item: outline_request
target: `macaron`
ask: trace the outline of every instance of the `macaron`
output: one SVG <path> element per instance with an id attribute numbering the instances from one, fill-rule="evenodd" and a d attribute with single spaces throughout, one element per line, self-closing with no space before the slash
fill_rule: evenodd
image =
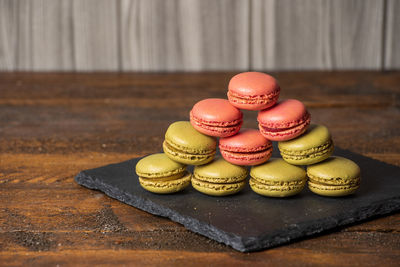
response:
<path id="1" fill-rule="evenodd" d="M 310 165 L 324 160 L 332 155 L 334 148 L 333 142 L 330 134 L 327 128 L 323 125 L 311 124 L 308 128 L 305 133 L 296 138 L 286 141 L 282 141 L 278 143 L 279 150 L 282 157 L 285 161 L 291 164 L 300 165 Z"/>
<path id="2" fill-rule="evenodd" d="M 200 165 L 212 161 L 216 152 L 216 139 L 212 137 L 203 134 L 194 129 L 189 121 L 179 121 L 171 124 L 168 128 L 165 135 L 165 139 L 163 143 L 163 149 L 165 154 L 171 159 L 180 163 L 192 165 Z"/>
<path id="3" fill-rule="evenodd" d="M 307 167 L 307 176 L 309 177 L 308 186 L 311 191 L 322 196 L 329 196 L 333 197 L 344 196 L 354 193 L 359 188 L 360 182 L 360 169 L 358 165 L 351 160 L 341 157 L 334 156 L 329 158 L 322 162 L 311 165 Z"/>
<path id="4" fill-rule="evenodd" d="M 242 120 L 243 116 L 242 112 L 231 104 L 228 100 L 224 99 L 211 98 L 200 101 L 194 105 L 190 113 L 190 121 L 195 129 L 202 133 L 210 136 L 221 137 L 225 137 L 230 136 L 235 134 L 239 131 L 242 124 Z"/>
<path id="5" fill-rule="evenodd" d="M 243 129 L 242 127 L 238 134 L 229 137 L 221 138 L 219 142 L 219 146 L 221 154 L 225 160 L 233 164 L 240 165 L 257 165 L 262 163 L 266 161 L 271 157 L 272 151 L 272 146 L 271 142 L 262 135 L 259 130 L 253 129 Z"/>
<path id="6" fill-rule="evenodd" d="M 136 172 L 139 177 L 140 185 L 146 190 L 154 193 L 163 194 L 175 193 L 184 189 L 190 184 L 191 174 L 186 169 L 186 165 L 173 161 L 163 153 L 158 153 L 147 156 L 141 159 L 136 165 Z"/>
<path id="7" fill-rule="evenodd" d="M 226 161 L 222 158 L 218 157 L 208 164 L 200 166 L 196 166 L 194 169 L 194 174 L 192 180 L 192 186 L 198 191 L 205 194 L 213 196 L 222 196 L 229 195 L 237 193 L 244 188 L 246 183 L 246 179 L 248 172 L 246 168 L 242 166 L 234 165 Z"/>
<path id="8" fill-rule="evenodd" d="M 268 162 L 251 168 L 250 175 L 251 177 L 249 181 L 251 189 L 258 194 L 270 197 L 288 197 L 297 194 L 302 191 L 305 186 L 307 178 L 305 170 L 300 167 L 292 165 L 280 158 L 271 158 Z"/>
<path id="9" fill-rule="evenodd" d="M 244 72 L 236 75 L 231 79 L 229 83 L 227 96 L 231 104 L 238 108 L 242 109 L 251 110 L 261 110 L 269 107 L 274 105 L 277 101 L 279 97 L 280 92 L 280 88 L 276 80 L 271 76 L 267 74 L 258 72 Z"/>
<path id="10" fill-rule="evenodd" d="M 311 117 L 303 103 L 294 99 L 289 99 L 287 100 L 279 101 L 275 106 L 261 111 L 259 111 L 257 119 L 259 123 L 260 132 L 268 139 L 274 141 L 286 141 L 295 138 L 305 132 L 310 123 Z"/>

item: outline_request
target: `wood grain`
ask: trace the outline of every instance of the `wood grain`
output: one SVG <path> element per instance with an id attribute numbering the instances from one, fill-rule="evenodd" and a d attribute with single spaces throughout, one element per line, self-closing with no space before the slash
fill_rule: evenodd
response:
<path id="1" fill-rule="evenodd" d="M 372 0 L 342 0 L 336 1 L 302 0 L 298 1 L 282 0 L 252 0 L 252 7 L 251 25 L 252 62 L 251 67 L 255 69 L 272 69 L 276 70 L 305 69 L 381 69 L 382 47 L 382 28 L 384 10 L 383 5 L 383 0 L 378 1 Z"/>
<path id="2" fill-rule="evenodd" d="M 118 70 L 120 65 L 119 50 L 119 41 L 117 13 L 117 1 L 101 0 L 74 0 L 72 3 L 72 15 L 71 24 L 72 22 L 74 56 L 75 70 L 81 71 Z"/>
<path id="3" fill-rule="evenodd" d="M 91 71 L 102 70 L 119 70 L 117 22 L 117 1 L 98 0 L 81 1 L 65 0 L 40 0 L 28 1 L 20 0 L 14 1 L 0 0 L 0 69 L 7 70 L 33 70 L 38 71 L 61 70 Z"/>
<path id="4" fill-rule="evenodd" d="M 386 9 L 386 14 L 385 37 L 386 35 L 385 44 L 385 66 L 384 64 L 385 69 L 400 69 L 400 15 L 399 17 L 400 11 L 400 2 L 395 0 L 387 0 Z"/>
<path id="5" fill-rule="evenodd" d="M 189 110 L 195 102 L 207 97 L 224 97 L 228 81 L 234 73 L 117 74 L 113 73 L 87 74 L 56 73 L 50 74 L 0 73 L 0 265 L 14 266 L 57 265 L 160 265 L 199 266 L 209 265 L 288 266 L 377 266 L 397 266 L 400 259 L 400 213 L 380 218 L 261 252 L 242 253 L 191 232 L 169 220 L 151 215 L 109 198 L 102 193 L 81 187 L 72 180 L 79 171 L 160 151 L 164 133 L 169 124 L 177 120 L 187 120 Z M 283 87 L 282 98 L 298 98 L 306 103 L 314 121 L 328 126 L 337 145 L 380 160 L 400 166 L 400 110 L 398 86 L 400 79 L 400 72 L 377 73 L 373 72 L 283 72 L 273 74 Z M 245 112 L 246 127 L 256 127 L 256 112 Z"/>
<path id="6" fill-rule="evenodd" d="M 145 70 L 165 71 L 184 70 L 188 71 L 207 70 L 245 69 L 249 68 L 248 45 L 248 1 L 232 0 L 212 1 L 184 0 L 162 1 L 164 0 L 136 1 L 123 0 L 120 7 L 122 63 L 122 70 Z"/>
<path id="7" fill-rule="evenodd" d="M 395 69 L 400 67 L 398 37 L 400 4 L 395 0 L 297 0 L 223 0 L 219 1 L 205 0 L 64 0 L 0 0 L 0 70 L 67 71 L 181 71 L 261 69 L 276 70 L 310 69 L 319 70 L 364 69 Z"/>

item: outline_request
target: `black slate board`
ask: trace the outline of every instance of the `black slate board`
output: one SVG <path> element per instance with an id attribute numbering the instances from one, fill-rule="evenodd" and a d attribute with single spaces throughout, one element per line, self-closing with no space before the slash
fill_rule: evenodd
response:
<path id="1" fill-rule="evenodd" d="M 91 189 L 100 190 L 109 196 L 125 203 L 153 214 L 166 217 L 185 226 L 187 229 L 228 245 L 237 250 L 244 252 L 260 250 L 275 246 L 341 226 L 364 220 L 368 218 L 391 213 L 400 210 L 400 168 L 349 151 L 336 148 L 335 155 L 342 156 L 353 160 L 360 166 L 362 173 L 361 187 L 354 195 L 341 198 L 330 198 L 318 196 L 306 189 L 298 195 L 290 198 L 280 199 L 263 197 L 252 192 L 249 186 L 237 195 L 222 197 L 213 197 L 201 194 L 190 187 L 179 193 L 171 195 L 158 195 L 148 192 L 141 188 L 134 170 L 136 164 L 140 158 L 80 172 L 75 179 L 77 183 Z M 277 156 L 277 148 L 273 152 Z"/>

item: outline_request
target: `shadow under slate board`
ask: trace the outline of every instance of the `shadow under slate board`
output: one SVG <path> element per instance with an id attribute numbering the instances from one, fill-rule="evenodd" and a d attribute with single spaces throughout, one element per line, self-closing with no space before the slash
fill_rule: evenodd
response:
<path id="1" fill-rule="evenodd" d="M 109 196 L 122 202 L 153 214 L 166 217 L 185 226 L 187 229 L 228 245 L 241 252 L 257 251 L 282 244 L 325 231 L 380 215 L 388 214 L 400 210 L 400 167 L 384 163 L 337 147 L 334 154 L 351 159 L 361 167 L 361 185 L 359 189 L 354 195 L 340 198 L 331 198 L 319 196 L 314 194 L 306 188 L 297 196 L 281 199 L 264 197 L 252 192 L 248 185 L 243 191 L 235 195 L 223 197 L 214 197 L 201 194 L 189 186 L 184 191 L 170 195 L 159 195 L 148 192 L 141 188 L 135 171 L 135 165 L 141 158 L 137 158 L 119 163 L 80 172 L 75 179 L 77 183 L 91 189 L 100 190 Z M 274 151 L 274 157 L 279 156 L 277 147 Z"/>

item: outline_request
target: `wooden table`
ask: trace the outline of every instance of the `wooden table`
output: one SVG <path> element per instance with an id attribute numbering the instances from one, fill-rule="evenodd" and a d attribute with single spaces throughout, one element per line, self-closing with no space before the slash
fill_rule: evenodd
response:
<path id="1" fill-rule="evenodd" d="M 14 266 L 49 265 L 137 264 L 143 265 L 160 264 L 181 265 L 229 265 L 237 264 L 282 266 L 287 265 L 361 265 L 395 265 L 400 263 L 400 213 L 355 225 L 287 245 L 255 253 L 242 253 L 189 231 L 168 219 L 154 216 L 114 200 L 99 192 L 86 189 L 76 184 L 73 179 L 79 171 L 160 151 L 164 133 L 169 124 L 178 120 L 188 120 L 190 109 L 195 102 L 209 97 L 225 97 L 227 84 L 233 73 L 163 74 L 54 74 L 0 73 L 0 265 Z M 326 124 L 331 131 L 336 145 L 376 159 L 400 166 L 400 72 L 379 73 L 375 72 L 289 72 L 273 74 L 279 79 L 282 89 L 281 98 L 296 98 L 304 101 L 311 113 L 313 122 Z M 257 127 L 255 112 L 245 112 L 245 127 Z"/>

